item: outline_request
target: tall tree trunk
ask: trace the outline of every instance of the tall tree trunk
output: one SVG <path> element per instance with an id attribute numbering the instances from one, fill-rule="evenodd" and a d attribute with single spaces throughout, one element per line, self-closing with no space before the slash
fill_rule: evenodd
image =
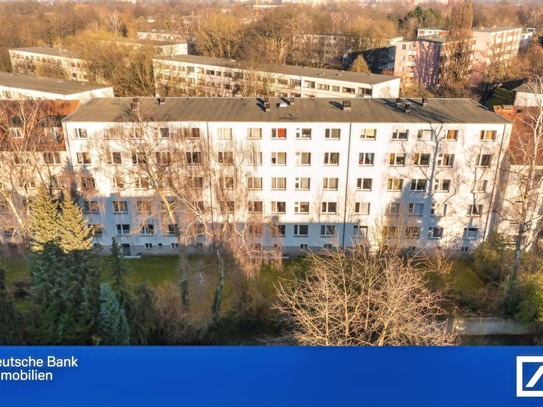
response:
<path id="1" fill-rule="evenodd" d="M 215 289 L 214 302 L 213 300 L 212 313 L 213 321 L 217 321 L 219 318 L 219 313 L 222 300 L 222 296 L 224 284 L 225 276 L 225 268 L 224 259 L 218 247 L 216 247 L 215 251 L 218 261 L 217 272 L 219 278 Z"/>

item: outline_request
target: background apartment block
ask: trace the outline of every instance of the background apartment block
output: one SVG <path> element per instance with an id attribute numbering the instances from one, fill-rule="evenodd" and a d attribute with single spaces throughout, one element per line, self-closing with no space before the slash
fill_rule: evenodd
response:
<path id="1" fill-rule="evenodd" d="M 9 49 L 11 64 L 15 73 L 24 74 L 32 74 L 40 76 L 51 76 L 52 73 L 70 80 L 87 81 L 86 64 L 84 60 L 80 59 L 77 53 L 73 51 L 49 47 L 28 47 L 30 48 Z"/>
<path id="2" fill-rule="evenodd" d="M 39 77 L 0 72 L 0 99 L 9 100 L 34 99 L 63 100 L 78 100 L 81 104 L 95 97 L 113 97 L 114 95 L 112 87 L 92 83 L 67 80 L 61 80 L 53 78 Z"/>
<path id="3" fill-rule="evenodd" d="M 298 99 L 288 102 L 283 99 L 270 99 L 267 106 L 263 99 L 243 98 L 107 98 L 92 100 L 64 120 L 70 160 L 80 187 L 83 208 L 95 230 L 95 243 L 108 246 L 112 237 L 118 238 L 128 252 L 168 252 L 177 246 L 174 226 L 161 209 L 168 190 L 159 177 L 172 165 L 179 165 L 174 182 L 186 182 L 195 201 L 189 203 L 201 209 L 200 223 L 229 221 L 236 225 L 259 220 L 256 243 L 265 247 L 277 245 L 286 253 L 308 248 L 347 247 L 368 241 L 375 245 L 397 244 L 409 248 L 443 245 L 469 251 L 488 234 L 495 201 L 498 170 L 504 158 L 511 125 L 508 121 L 468 99 L 440 99 L 396 101 L 392 99 Z M 162 168 L 142 178 L 141 168 L 152 169 Z M 203 238 L 196 243 L 204 246 L 210 242 Z"/>
<path id="4" fill-rule="evenodd" d="M 256 96 L 307 97 L 372 98 L 387 97 L 397 97 L 399 93 L 400 79 L 392 76 L 341 71 L 297 66 L 278 65 L 266 66 L 252 66 L 231 60 L 187 55 L 174 58 L 153 59 L 153 65 L 158 94 L 163 96 L 174 93 L 195 96 L 233 96 L 237 95 Z"/>

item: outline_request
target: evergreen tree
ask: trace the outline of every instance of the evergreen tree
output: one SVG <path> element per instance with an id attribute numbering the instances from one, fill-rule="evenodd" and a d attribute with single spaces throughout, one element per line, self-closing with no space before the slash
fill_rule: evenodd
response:
<path id="1" fill-rule="evenodd" d="M 15 308 L 11 297 L 6 288 L 5 277 L 6 273 L 4 269 L 0 267 L 0 345 L 4 345 L 19 344 L 21 328 L 19 316 Z"/>
<path id="2" fill-rule="evenodd" d="M 92 246 L 93 233 L 87 222 L 84 218 L 80 207 L 74 204 L 72 198 L 67 197 L 62 204 L 61 208 L 61 212 L 58 220 L 60 245 L 62 249 L 66 252 L 77 250 L 90 250 Z"/>
<path id="3" fill-rule="evenodd" d="M 149 337 L 155 326 L 156 320 L 155 296 L 152 290 L 144 285 L 139 285 L 134 291 L 135 298 L 133 312 L 133 317 L 130 323 L 131 329 L 132 343 L 137 344 L 144 345 L 148 343 Z"/>
<path id="4" fill-rule="evenodd" d="M 41 184 L 38 188 L 35 201 L 31 205 L 31 217 L 30 221 L 31 239 L 31 248 L 34 252 L 43 250 L 44 245 L 49 242 L 58 243 L 59 235 L 59 224 L 58 226 L 59 210 L 56 199 L 50 193 L 45 185 Z"/>
<path id="5" fill-rule="evenodd" d="M 118 301 L 112 288 L 107 284 L 102 283 L 100 286 L 100 298 L 99 329 L 99 335 L 104 345 L 128 345 L 130 342 L 130 338 L 129 329 L 125 314 Z"/>

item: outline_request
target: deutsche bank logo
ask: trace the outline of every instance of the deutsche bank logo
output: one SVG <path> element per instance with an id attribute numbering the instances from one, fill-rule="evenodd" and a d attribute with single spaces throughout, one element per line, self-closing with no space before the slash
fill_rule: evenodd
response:
<path id="1" fill-rule="evenodd" d="M 517 397 L 543 397 L 543 356 L 517 356 L 516 361 L 517 361 L 516 368 L 516 377 L 517 381 L 516 392 Z"/>

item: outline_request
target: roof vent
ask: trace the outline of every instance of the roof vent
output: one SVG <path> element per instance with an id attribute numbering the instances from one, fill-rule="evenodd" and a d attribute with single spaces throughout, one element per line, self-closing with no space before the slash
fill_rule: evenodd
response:
<path id="1" fill-rule="evenodd" d="M 131 110 L 134 112 L 139 112 L 139 108 L 140 104 L 139 98 L 133 98 L 131 103 L 130 106 Z"/>
<path id="2" fill-rule="evenodd" d="M 268 103 L 269 101 L 269 97 L 264 97 L 264 99 L 263 99 L 265 103 Z"/>
<path id="3" fill-rule="evenodd" d="M 411 111 L 411 104 L 409 103 L 405 103 L 405 113 L 410 113 Z"/>
<path id="4" fill-rule="evenodd" d="M 295 99 L 294 97 L 290 97 L 289 99 L 289 103 L 290 105 L 294 105 L 295 103 Z"/>
<path id="5" fill-rule="evenodd" d="M 264 105 L 264 109 L 266 112 L 270 110 L 270 104 L 269 102 L 265 102 Z"/>
<path id="6" fill-rule="evenodd" d="M 344 110 L 350 110 L 352 106 L 351 101 L 344 100 L 342 103 L 343 109 Z"/>
<path id="7" fill-rule="evenodd" d="M 400 98 L 396 98 L 396 107 L 400 107 L 400 106 L 402 103 L 402 99 Z"/>
<path id="8" fill-rule="evenodd" d="M 285 108 L 289 106 L 286 102 L 280 102 L 282 103 L 277 103 L 276 106 L 278 108 Z"/>
<path id="9" fill-rule="evenodd" d="M 422 106 L 426 106 L 428 103 L 428 98 L 424 97 L 422 99 Z"/>
<path id="10" fill-rule="evenodd" d="M 158 105 L 164 104 L 166 102 L 166 98 L 164 97 L 158 97 L 157 100 Z"/>

